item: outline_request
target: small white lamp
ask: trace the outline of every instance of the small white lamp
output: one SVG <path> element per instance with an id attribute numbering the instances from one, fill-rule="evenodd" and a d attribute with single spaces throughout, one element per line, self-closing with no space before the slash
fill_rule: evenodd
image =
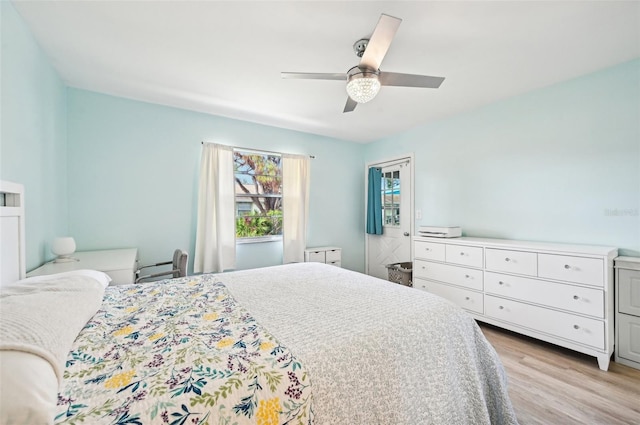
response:
<path id="1" fill-rule="evenodd" d="M 58 237 L 54 239 L 51 248 L 53 254 L 57 255 L 56 260 L 55 258 L 54 263 L 60 263 L 76 261 L 78 260 L 70 256 L 76 251 L 76 246 L 75 241 L 73 237 Z"/>

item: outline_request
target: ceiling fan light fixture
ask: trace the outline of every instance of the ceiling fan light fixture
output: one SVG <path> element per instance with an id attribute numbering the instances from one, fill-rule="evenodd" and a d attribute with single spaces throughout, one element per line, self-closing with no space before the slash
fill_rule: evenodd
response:
<path id="1" fill-rule="evenodd" d="M 363 70 L 357 67 L 353 67 L 348 74 L 348 82 L 346 88 L 349 97 L 358 103 L 365 103 L 375 98 L 379 91 L 381 86 L 377 71 Z"/>

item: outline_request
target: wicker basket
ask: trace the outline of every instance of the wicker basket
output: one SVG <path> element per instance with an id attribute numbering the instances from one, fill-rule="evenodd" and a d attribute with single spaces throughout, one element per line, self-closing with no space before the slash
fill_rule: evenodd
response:
<path id="1" fill-rule="evenodd" d="M 407 286 L 412 286 L 412 262 L 404 262 L 400 263 L 396 263 L 385 265 L 388 270 L 388 280 L 392 282 L 401 284 Z"/>

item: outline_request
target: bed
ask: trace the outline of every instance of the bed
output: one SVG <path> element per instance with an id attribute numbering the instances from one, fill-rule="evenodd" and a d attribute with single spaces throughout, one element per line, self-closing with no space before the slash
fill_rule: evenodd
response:
<path id="1" fill-rule="evenodd" d="M 25 279 L 2 285 L 0 296 L 0 423 L 125 424 L 513 424 L 517 423 L 508 395 L 505 373 L 496 354 L 472 318 L 456 306 L 437 296 L 340 268 L 317 263 L 304 263 L 219 274 L 212 274 L 134 285 L 108 286 L 108 275 L 91 270 Z"/>
<path id="2" fill-rule="evenodd" d="M 55 423 L 130 424 L 164 423 L 355 424 L 450 424 L 517 423 L 507 393 L 505 376 L 498 357 L 473 320 L 459 308 L 436 296 L 339 268 L 317 263 L 303 263 L 215 275 L 181 278 L 140 285 L 107 287 L 95 313 L 85 312 L 85 323 L 66 355 L 54 415 Z M 55 275 L 23 284 L 31 289 L 66 280 Z M 71 301 L 75 294 L 65 294 L 66 306 L 78 311 L 80 302 Z M 73 283 L 90 286 L 89 281 Z"/>

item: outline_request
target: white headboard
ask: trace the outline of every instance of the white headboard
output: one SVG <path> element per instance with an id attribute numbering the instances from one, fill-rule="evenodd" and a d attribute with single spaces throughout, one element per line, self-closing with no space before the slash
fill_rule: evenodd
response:
<path id="1" fill-rule="evenodd" d="M 0 287 L 25 277 L 26 271 L 25 255 L 24 194 L 24 185 L 6 181 L 0 181 Z"/>

